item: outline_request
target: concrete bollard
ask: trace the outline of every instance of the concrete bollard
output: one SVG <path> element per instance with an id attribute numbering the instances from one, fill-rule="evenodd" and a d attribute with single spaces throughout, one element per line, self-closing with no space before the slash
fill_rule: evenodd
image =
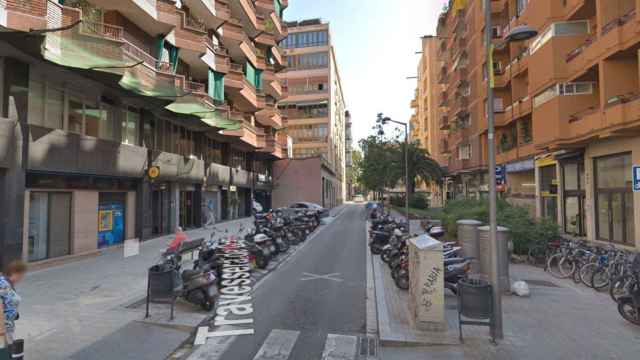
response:
<path id="1" fill-rule="evenodd" d="M 428 331 L 447 331 L 444 308 L 444 281 L 443 248 L 442 243 L 425 234 L 409 239 L 409 271 L 412 275 L 410 279 L 409 297 L 409 305 L 410 317 L 415 323 L 416 328 Z"/>
<path id="2" fill-rule="evenodd" d="M 509 253 L 510 231 L 508 228 L 498 226 L 497 236 L 498 248 L 498 265 L 499 275 L 498 273 L 500 288 L 502 292 L 510 292 L 509 263 Z M 483 226 L 478 228 L 479 232 L 479 249 L 480 273 L 488 278 L 490 276 L 491 264 L 491 253 L 489 237 L 489 226 Z"/>
<path id="3" fill-rule="evenodd" d="M 471 263 L 471 273 L 480 273 L 479 256 L 479 232 L 478 228 L 482 225 L 482 222 L 474 220 L 459 220 L 457 223 L 458 229 L 457 234 L 458 242 L 462 248 L 462 257 L 474 257 L 476 260 Z"/>

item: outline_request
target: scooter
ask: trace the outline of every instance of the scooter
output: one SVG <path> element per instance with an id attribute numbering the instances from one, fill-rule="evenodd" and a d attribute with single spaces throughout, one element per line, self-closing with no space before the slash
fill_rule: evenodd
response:
<path id="1" fill-rule="evenodd" d="M 178 272 L 182 281 L 182 286 L 180 292 L 180 297 L 193 304 L 198 305 L 205 311 L 210 311 L 214 308 L 217 296 L 217 278 L 213 270 L 205 265 L 202 269 L 186 270 L 181 270 L 181 255 L 177 252 L 170 251 L 165 254 L 164 263 L 170 266 Z"/>

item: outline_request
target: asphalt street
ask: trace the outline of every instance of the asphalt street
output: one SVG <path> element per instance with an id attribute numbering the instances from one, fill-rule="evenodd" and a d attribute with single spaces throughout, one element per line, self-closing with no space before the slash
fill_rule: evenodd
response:
<path id="1" fill-rule="evenodd" d="M 364 207 L 360 205 L 347 205 L 342 214 L 316 234 L 287 262 L 259 283 L 253 294 L 254 318 L 254 334 L 221 339 L 211 339 L 193 354 L 193 359 L 221 360 L 274 360 L 297 359 L 311 360 L 318 359 L 358 359 L 356 353 L 360 337 L 364 336 L 366 317 L 365 294 L 366 287 Z"/>

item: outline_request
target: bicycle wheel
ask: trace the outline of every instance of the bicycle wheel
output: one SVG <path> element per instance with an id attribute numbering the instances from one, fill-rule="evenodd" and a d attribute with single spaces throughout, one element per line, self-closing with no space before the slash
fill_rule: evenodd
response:
<path id="1" fill-rule="evenodd" d="M 619 276 L 612 281 L 609 290 L 609 294 L 613 301 L 618 302 L 618 298 L 625 295 L 629 294 L 633 290 L 637 284 L 635 284 L 635 277 L 629 274 Z"/>
<path id="2" fill-rule="evenodd" d="M 562 279 L 568 277 L 567 272 L 560 270 L 563 265 L 563 260 L 566 259 L 562 253 L 557 253 L 549 258 L 547 265 L 547 269 L 551 275 L 557 278 Z"/>
<path id="3" fill-rule="evenodd" d="M 594 289 L 601 291 L 609 286 L 610 281 L 608 268 L 598 268 L 592 275 L 591 280 L 591 284 Z"/>
<path id="4" fill-rule="evenodd" d="M 586 263 L 578 270 L 581 282 L 586 286 L 591 288 L 592 287 L 591 283 L 591 279 L 594 272 L 597 268 L 598 267 L 597 263 Z"/>

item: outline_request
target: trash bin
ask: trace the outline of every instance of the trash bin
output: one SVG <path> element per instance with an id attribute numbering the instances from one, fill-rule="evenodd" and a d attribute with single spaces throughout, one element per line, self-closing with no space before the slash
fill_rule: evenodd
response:
<path id="1" fill-rule="evenodd" d="M 479 233 L 478 229 L 482 224 L 482 222 L 474 220 L 458 220 L 457 225 L 458 229 L 457 233 L 458 241 L 462 249 L 462 256 L 467 257 L 473 257 L 477 260 L 471 263 L 471 273 L 478 273 L 480 269 L 478 261 L 479 259 Z"/>
<path id="2" fill-rule="evenodd" d="M 510 233 L 508 228 L 498 226 L 497 232 L 498 252 L 498 275 L 501 292 L 510 292 L 509 269 L 509 247 Z M 490 276 L 491 268 L 491 251 L 489 237 L 489 226 L 483 226 L 478 228 L 479 232 L 479 255 L 480 273 L 488 278 Z"/>
<path id="3" fill-rule="evenodd" d="M 182 283 L 179 272 L 174 267 L 167 264 L 153 265 L 148 271 L 148 285 L 146 307 L 146 318 L 149 318 L 149 303 L 162 303 L 171 304 L 171 320 L 173 320 L 175 304 Z"/>
<path id="4" fill-rule="evenodd" d="M 468 325 L 485 326 L 490 327 L 493 340 L 495 341 L 494 334 L 494 326 L 495 320 L 493 304 L 493 298 L 492 287 L 487 281 L 476 279 L 463 279 L 458 284 L 458 307 L 459 331 L 460 341 L 463 342 L 462 329 L 462 325 Z"/>

